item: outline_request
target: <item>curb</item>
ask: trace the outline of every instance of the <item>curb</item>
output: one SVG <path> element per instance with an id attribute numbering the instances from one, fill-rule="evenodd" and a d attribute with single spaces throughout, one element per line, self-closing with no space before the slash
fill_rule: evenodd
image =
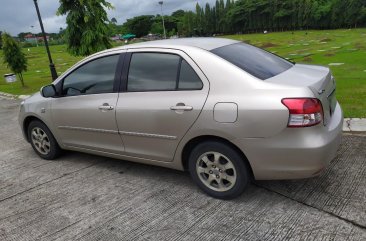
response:
<path id="1" fill-rule="evenodd" d="M 23 100 L 31 96 L 32 95 L 15 95 L 2 92 L 0 92 L 0 97 L 8 99 L 18 99 Z"/>
<path id="2" fill-rule="evenodd" d="M 343 131 L 346 132 L 366 132 L 366 118 L 345 118 L 344 120 L 343 127 Z"/>
<path id="3" fill-rule="evenodd" d="M 343 132 L 366 132 L 366 118 L 344 118 L 343 128 Z M 0 92 L 0 98 L 13 99 L 18 99 L 23 100 L 31 96 L 29 95 L 14 95 L 2 92 Z"/>

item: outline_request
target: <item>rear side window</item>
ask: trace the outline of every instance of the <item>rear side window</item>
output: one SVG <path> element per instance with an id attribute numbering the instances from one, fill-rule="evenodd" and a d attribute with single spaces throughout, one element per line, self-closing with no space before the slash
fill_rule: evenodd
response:
<path id="1" fill-rule="evenodd" d="M 261 49 L 247 44 L 241 43 L 229 45 L 212 50 L 211 52 L 217 55 L 233 64 L 242 69 L 248 73 L 260 79 L 265 80 L 269 78 L 273 77 L 291 68 L 293 65 L 292 63 L 280 57 Z"/>
<path id="2" fill-rule="evenodd" d="M 197 90 L 202 89 L 203 85 L 201 80 L 193 69 L 184 59 L 177 55 L 164 53 L 134 53 L 131 57 L 128 76 L 127 91 L 135 92 L 142 91 L 164 91 L 187 90 Z"/>
<path id="3" fill-rule="evenodd" d="M 144 91 L 171 90 L 175 90 L 176 86 L 177 71 L 178 69 L 180 58 L 179 56 L 170 54 L 148 53 L 134 53 L 131 59 L 129 72 L 128 79 L 128 91 Z"/>
<path id="4" fill-rule="evenodd" d="M 182 60 L 181 64 L 179 80 L 179 89 L 182 90 L 196 89 L 200 89 L 204 86 L 203 85 L 200 79 L 196 73 L 188 63 L 184 60 Z"/>

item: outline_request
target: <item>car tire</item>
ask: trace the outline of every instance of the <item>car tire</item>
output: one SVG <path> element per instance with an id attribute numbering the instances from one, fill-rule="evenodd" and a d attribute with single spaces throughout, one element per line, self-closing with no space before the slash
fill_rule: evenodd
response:
<path id="1" fill-rule="evenodd" d="M 234 149 L 228 145 L 217 141 L 209 141 L 198 144 L 191 152 L 189 158 L 189 171 L 192 178 L 197 185 L 207 194 L 215 198 L 229 200 L 237 197 L 243 193 L 250 180 L 250 175 L 249 168 L 245 160 L 243 160 L 243 156 Z"/>
<path id="2" fill-rule="evenodd" d="M 53 160 L 57 158 L 61 153 L 61 149 L 53 135 L 47 126 L 43 123 L 39 121 L 35 120 L 30 123 L 28 127 L 27 134 L 28 132 L 28 138 L 35 152 L 42 158 L 48 160 Z"/>

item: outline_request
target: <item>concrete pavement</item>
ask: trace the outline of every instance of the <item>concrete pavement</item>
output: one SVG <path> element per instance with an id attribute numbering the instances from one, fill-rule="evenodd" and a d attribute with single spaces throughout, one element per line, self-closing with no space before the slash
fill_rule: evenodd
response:
<path id="1" fill-rule="evenodd" d="M 361 134 L 357 135 L 345 134 L 337 157 L 320 177 L 306 180 L 288 181 L 264 181 L 253 183 L 241 197 L 232 201 L 222 201 L 211 198 L 202 193 L 190 179 L 187 173 L 101 157 L 72 152 L 68 152 L 56 161 L 41 160 L 22 137 L 17 122 L 19 100 L 0 99 L 0 240 L 120 240 L 366 240 L 366 136 Z"/>

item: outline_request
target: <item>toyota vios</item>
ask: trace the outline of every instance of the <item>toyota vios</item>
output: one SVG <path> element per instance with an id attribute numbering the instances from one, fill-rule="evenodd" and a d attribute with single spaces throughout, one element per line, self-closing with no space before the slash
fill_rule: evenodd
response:
<path id="1" fill-rule="evenodd" d="M 251 178 L 258 180 L 310 178 L 319 174 L 335 156 L 340 143 L 343 118 L 342 111 L 335 94 L 336 87 L 334 78 L 328 68 L 319 66 L 295 64 L 256 47 L 233 40 L 214 38 L 190 38 L 149 42 L 125 46 L 97 53 L 79 62 L 50 85 L 43 87 L 40 92 L 25 100 L 21 105 L 19 121 L 25 137 L 39 156 L 45 159 L 55 159 L 62 149 L 78 151 L 181 170 L 189 170 L 193 179 L 203 191 L 216 198 L 229 199 L 241 195 Z"/>

